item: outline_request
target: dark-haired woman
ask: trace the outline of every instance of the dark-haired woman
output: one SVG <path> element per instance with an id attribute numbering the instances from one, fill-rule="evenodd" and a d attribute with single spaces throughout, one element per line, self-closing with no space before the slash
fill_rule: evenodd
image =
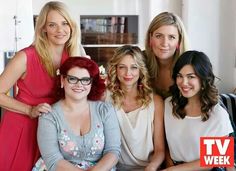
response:
<path id="1" fill-rule="evenodd" d="M 172 97 L 166 99 L 165 104 L 165 113 L 164 117 L 166 136 L 170 154 L 170 158 L 172 159 L 172 166 L 166 169 L 168 171 L 174 170 L 179 171 L 187 171 L 206 170 L 207 168 L 200 167 L 200 137 L 216 137 L 227 136 L 233 132 L 229 117 L 225 109 L 220 106 L 218 102 L 218 92 L 214 84 L 215 78 L 212 70 L 212 66 L 208 57 L 204 53 L 196 51 L 188 51 L 183 53 L 177 61 L 174 67 L 172 77 L 174 81 L 174 85 L 171 87 Z"/>
<path id="2" fill-rule="evenodd" d="M 59 94 L 60 100 L 52 106 L 52 111 L 47 114 L 43 114 L 39 119 L 38 134 L 38 140 L 39 148 L 46 166 L 49 171 L 60 170 L 80 171 L 84 170 L 95 171 L 107 171 L 113 169 L 117 162 L 120 154 L 120 136 L 119 127 L 115 111 L 111 104 L 99 101 L 105 90 L 105 86 L 104 81 L 100 78 L 97 64 L 91 60 L 83 57 L 74 57 L 68 59 L 60 68 L 60 75 Z M 39 161 L 34 169 L 38 171 L 41 166 Z"/>

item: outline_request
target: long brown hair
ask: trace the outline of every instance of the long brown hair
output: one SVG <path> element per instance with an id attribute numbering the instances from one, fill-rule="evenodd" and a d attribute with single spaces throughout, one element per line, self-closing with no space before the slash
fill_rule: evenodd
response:
<path id="1" fill-rule="evenodd" d="M 200 79 L 201 83 L 200 98 L 202 117 L 202 121 L 206 121 L 210 117 L 209 113 L 212 109 L 218 102 L 218 91 L 215 85 L 214 86 L 215 76 L 213 72 L 212 65 L 208 57 L 203 52 L 193 51 L 185 51 L 180 57 L 177 61 L 174 67 L 173 71 L 172 78 L 175 82 L 173 86 L 170 88 L 172 95 L 172 100 L 171 100 L 173 107 L 173 113 L 177 118 L 181 118 L 183 119 L 186 115 L 186 114 L 184 109 L 188 102 L 188 99 L 182 96 L 178 87 L 176 83 L 177 76 L 180 70 L 186 65 L 190 65 L 193 67 L 196 74 Z"/>

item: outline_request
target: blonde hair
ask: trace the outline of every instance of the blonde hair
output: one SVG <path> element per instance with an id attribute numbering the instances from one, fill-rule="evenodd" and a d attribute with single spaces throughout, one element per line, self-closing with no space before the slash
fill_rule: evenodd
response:
<path id="1" fill-rule="evenodd" d="M 152 93 L 152 89 L 150 88 L 149 81 L 149 77 L 147 69 L 145 64 L 143 55 L 139 47 L 135 46 L 127 45 L 123 45 L 125 46 L 120 47 L 115 50 L 115 53 L 108 63 L 108 82 L 107 87 L 112 93 L 111 98 L 112 96 L 113 101 L 113 105 L 120 107 L 122 106 L 122 98 L 123 98 L 125 94 L 124 90 L 121 89 L 119 79 L 118 81 L 116 69 L 117 71 L 117 66 L 123 58 L 127 55 L 131 55 L 135 61 L 140 71 L 140 77 L 138 81 L 139 86 L 136 88 L 138 88 L 138 92 L 137 101 L 144 106 L 147 106 L 151 101 L 150 93 L 151 94 Z"/>
<path id="2" fill-rule="evenodd" d="M 181 54 L 187 50 L 188 50 L 188 45 L 186 32 L 183 24 L 180 18 L 176 15 L 172 13 L 168 12 L 162 12 L 153 19 L 150 24 L 146 34 L 145 47 L 146 62 L 149 72 L 151 79 L 155 82 L 157 77 L 159 73 L 158 72 L 159 68 L 157 58 L 154 53 L 151 46 L 150 45 L 150 38 L 154 31 L 155 31 L 162 26 L 168 25 L 172 25 L 176 27 L 178 31 L 179 35 L 179 48 L 177 48 L 173 58 L 174 58 L 173 67 L 175 63 Z"/>
<path id="3" fill-rule="evenodd" d="M 48 13 L 53 10 L 58 12 L 59 14 L 63 16 L 68 23 L 71 31 L 70 39 L 66 42 L 65 46 L 65 50 L 69 55 L 70 56 L 76 56 L 78 52 L 78 41 L 79 29 L 77 26 L 76 22 L 72 19 L 67 11 L 67 8 L 64 3 L 57 1 L 52 1 L 47 3 L 46 3 L 42 9 L 37 19 L 35 30 L 34 42 L 33 43 L 40 58 L 40 61 L 47 71 L 50 76 L 55 76 L 56 72 L 52 61 L 52 57 L 49 45 L 49 42 L 47 38 L 47 35 L 43 30 L 45 26 L 47 19 Z"/>

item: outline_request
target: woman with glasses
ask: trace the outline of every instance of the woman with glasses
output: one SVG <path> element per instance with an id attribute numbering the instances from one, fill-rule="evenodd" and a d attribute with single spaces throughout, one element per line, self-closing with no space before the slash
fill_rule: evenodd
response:
<path id="1" fill-rule="evenodd" d="M 141 170 L 150 171 L 156 171 L 164 160 L 164 151 L 165 153 L 164 142 L 163 107 L 163 101 L 161 97 L 152 93 L 152 90 L 149 86 L 149 78 L 147 70 L 145 66 L 143 55 L 140 49 L 136 46 L 124 45 L 116 50 L 114 55 L 108 63 L 108 91 L 106 95 L 106 101 L 112 102 L 116 109 L 121 133 L 121 156 L 117 168 L 121 171 Z"/>
<path id="2" fill-rule="evenodd" d="M 105 90 L 104 80 L 100 78 L 97 64 L 91 60 L 83 57 L 75 57 L 67 59 L 60 69 L 60 80 L 58 84 L 57 96 L 61 99 L 52 106 L 52 111 L 47 114 L 43 114 L 39 119 L 38 132 L 38 142 L 43 161 L 45 162 L 46 166 L 49 171 L 60 170 L 71 170 L 69 171 L 90 170 L 99 171 L 112 170 L 116 164 L 120 155 L 120 138 L 119 127 L 114 108 L 111 104 L 99 101 Z M 39 170 L 42 165 L 42 160 L 38 162 L 33 170 Z"/>

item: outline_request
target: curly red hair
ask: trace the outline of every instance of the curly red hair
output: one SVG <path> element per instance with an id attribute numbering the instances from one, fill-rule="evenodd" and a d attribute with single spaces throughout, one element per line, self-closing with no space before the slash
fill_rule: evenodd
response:
<path id="1" fill-rule="evenodd" d="M 59 70 L 60 70 L 60 75 L 67 75 L 68 71 L 72 68 L 74 67 L 78 67 L 86 69 L 89 73 L 90 75 L 93 79 L 90 93 L 88 95 L 88 100 L 97 101 L 95 100 L 100 100 L 104 93 L 105 89 L 105 85 L 104 80 L 100 77 L 98 65 L 92 60 L 85 57 L 75 56 L 77 57 L 71 57 L 66 60 L 61 66 Z M 66 97 L 65 96 L 64 89 L 61 88 L 60 80 L 60 76 L 58 76 L 57 81 L 56 87 L 57 93 L 56 91 L 57 97 L 57 98 L 61 99 Z"/>

